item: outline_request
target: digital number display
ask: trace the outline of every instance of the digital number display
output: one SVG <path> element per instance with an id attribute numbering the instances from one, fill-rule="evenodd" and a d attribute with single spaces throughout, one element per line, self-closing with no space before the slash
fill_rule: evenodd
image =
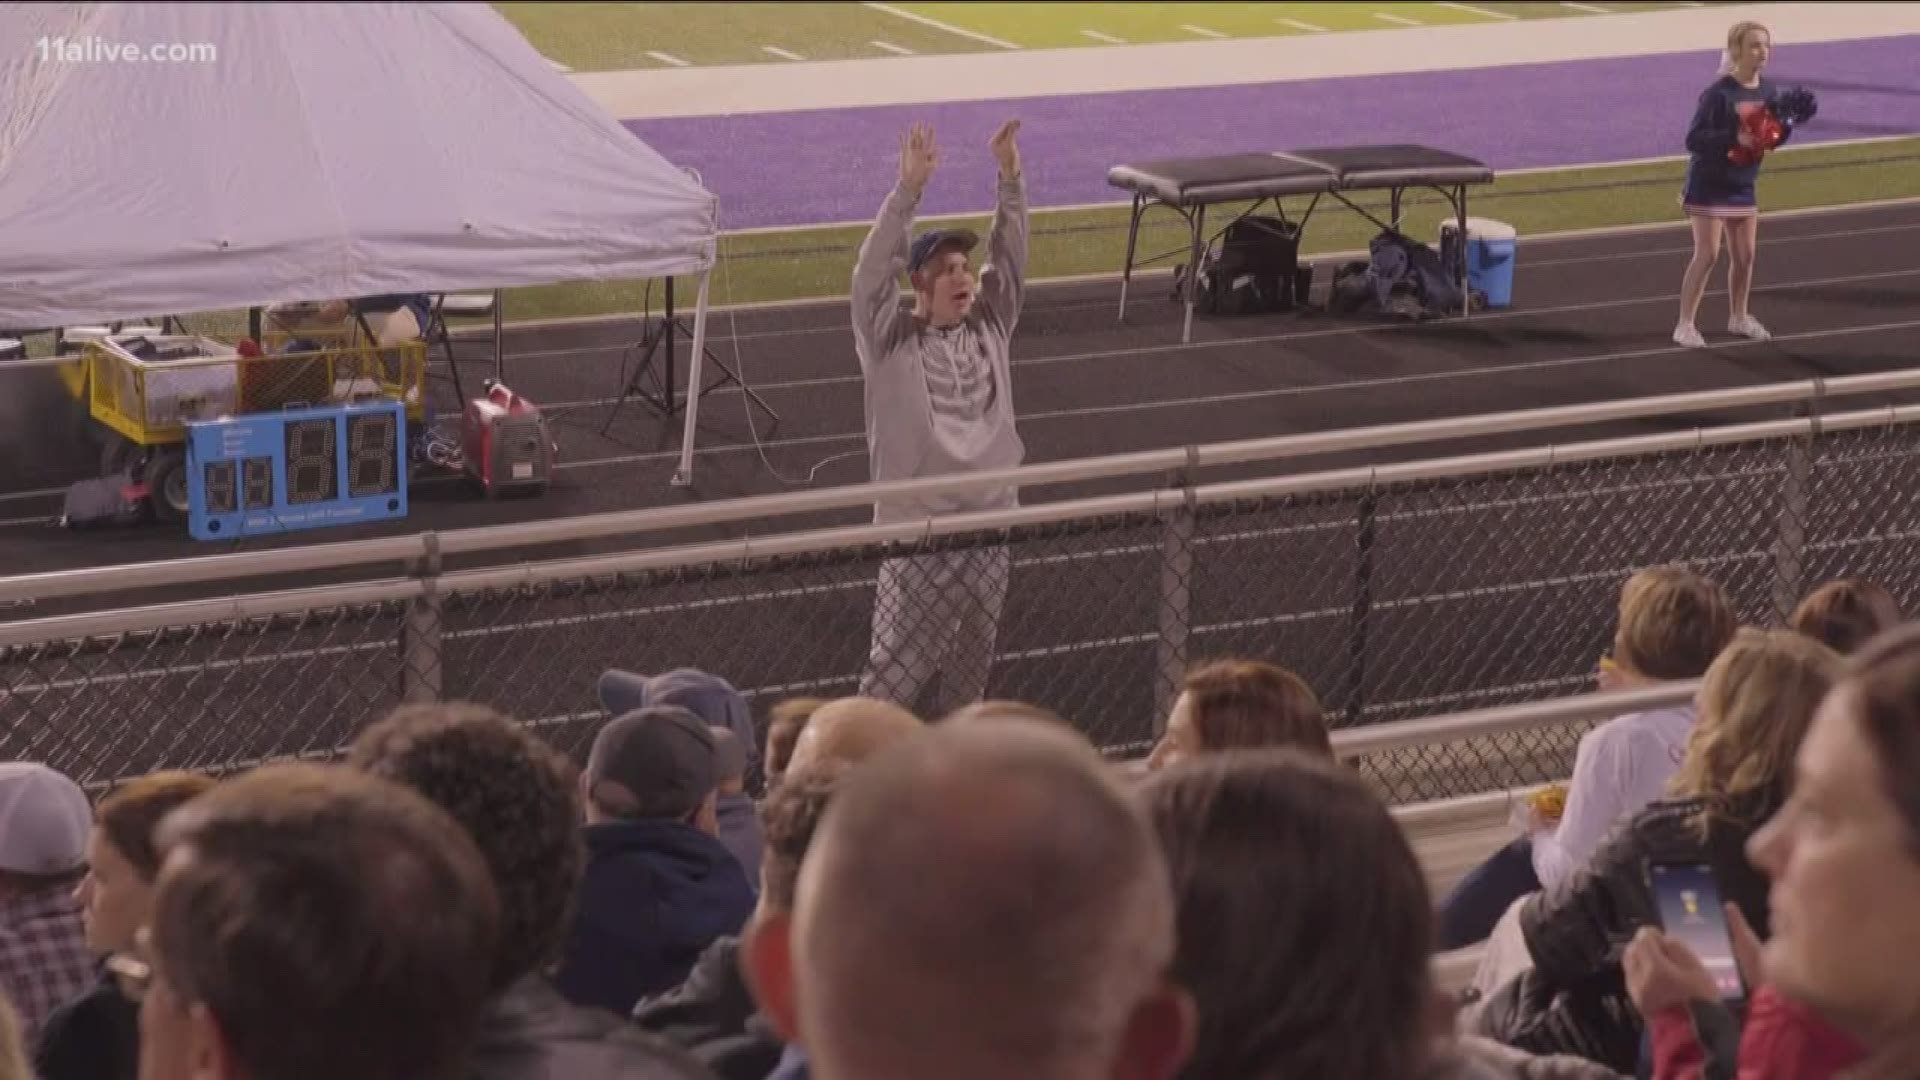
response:
<path id="1" fill-rule="evenodd" d="M 246 511 L 269 509 L 273 506 L 274 490 L 273 459 L 269 457 L 250 457 L 243 460 L 244 498 Z"/>
<path id="2" fill-rule="evenodd" d="M 187 423 L 188 527 L 195 539 L 210 541 L 236 540 L 251 536 L 404 518 L 408 511 L 407 415 L 403 402 L 388 399 L 318 406 Z"/>
<path id="3" fill-rule="evenodd" d="M 334 500 L 338 490 L 336 451 L 336 421 L 330 417 L 290 421 L 285 426 L 287 491 L 287 502 L 293 506 Z"/>
<path id="4" fill-rule="evenodd" d="M 391 494 L 397 487 L 396 456 L 399 435 L 397 417 L 390 412 L 352 416 L 347 420 L 348 436 L 348 492 L 350 497 L 359 498 Z"/>
<path id="5" fill-rule="evenodd" d="M 238 508 L 237 462 L 231 460 L 207 463 L 205 470 L 204 487 L 207 512 L 214 514 L 234 513 Z"/>

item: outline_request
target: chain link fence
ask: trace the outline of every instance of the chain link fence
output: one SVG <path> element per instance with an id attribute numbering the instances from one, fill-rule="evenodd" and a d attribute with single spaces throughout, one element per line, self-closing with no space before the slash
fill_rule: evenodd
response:
<path id="1" fill-rule="evenodd" d="M 501 708 L 581 760 L 602 716 L 595 681 L 609 667 L 651 674 L 686 665 L 720 673 L 742 688 L 760 716 L 782 697 L 913 692 L 926 715 L 979 692 L 1055 709 L 1116 756 L 1140 755 L 1153 743 L 1185 669 L 1214 657 L 1264 658 L 1296 670 L 1318 690 L 1335 727 L 1350 727 L 1582 693 L 1611 638 L 1620 583 L 1642 566 L 1681 561 L 1721 581 L 1747 624 L 1778 624 L 1807 590 L 1837 575 L 1876 579 L 1911 609 L 1920 596 L 1920 426 L 1889 422 L 1841 430 L 1491 472 L 1435 462 L 1414 478 L 1220 501 L 1204 486 L 1162 510 L 1088 517 L 902 544 L 874 544 L 499 587 L 475 587 L 500 571 L 429 576 L 395 584 L 390 601 L 299 614 L 17 645 L 0 652 L 0 759 L 40 758 L 86 782 L 109 782 L 165 766 L 222 770 L 282 756 L 329 755 L 402 699 L 465 698 Z M 1566 776 L 1583 724 L 1377 753 L 1358 763 L 1395 802 L 1442 798 Z M 1301 489 L 1285 480 L 1235 486 L 1242 491 Z"/>

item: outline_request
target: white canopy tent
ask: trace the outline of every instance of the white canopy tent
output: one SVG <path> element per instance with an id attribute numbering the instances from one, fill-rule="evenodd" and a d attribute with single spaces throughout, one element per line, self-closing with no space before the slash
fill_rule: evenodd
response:
<path id="1" fill-rule="evenodd" d="M 710 271 L 717 254 L 717 201 L 694 176 L 675 167 L 603 112 L 486 3 L 60 4 L 0 5 L 0 136 L 0 326 L 47 327 L 261 306 L 282 301 L 411 292 L 440 293 L 565 282 L 699 276 L 683 453 L 677 484 L 690 478 Z"/>

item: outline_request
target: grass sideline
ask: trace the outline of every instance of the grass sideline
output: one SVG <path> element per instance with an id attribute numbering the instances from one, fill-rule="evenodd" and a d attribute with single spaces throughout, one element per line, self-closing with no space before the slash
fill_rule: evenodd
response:
<path id="1" fill-rule="evenodd" d="M 1470 191 L 1469 213 L 1510 222 L 1521 235 L 1681 221 L 1677 200 L 1684 160 L 1517 174 Z M 867 226 L 855 225 L 722 235 L 721 260 L 710 288 L 711 306 L 845 299 L 854 260 Z M 1769 211 L 1834 206 L 1920 196 L 1920 137 L 1825 147 L 1784 148 L 1776 152 L 1761 183 L 1762 204 Z M 1115 208 L 1034 210 L 1028 272 L 1031 280 L 1118 273 L 1124 257 L 1127 209 Z M 663 298 L 660 281 L 572 282 L 502 291 L 502 316 L 507 325 L 562 319 L 633 317 L 646 309 L 658 315 Z M 1364 249 L 1374 227 L 1344 207 L 1323 199 L 1304 237 L 1303 258 Z M 1169 210 L 1155 209 L 1142 221 L 1140 257 L 1185 250 L 1186 225 Z M 1431 243 L 1446 210 L 1436 195 L 1409 196 L 1409 235 Z M 245 311 L 188 314 L 189 331 L 234 341 L 246 333 Z M 691 314 L 696 282 L 683 278 L 676 281 L 678 309 Z M 1230 219 L 1241 206 L 1210 207 L 1209 234 Z M 985 234 L 988 214 L 920 219 L 967 223 Z M 453 320 L 455 334 L 490 330 L 491 320 Z M 1137 294 L 1144 302 L 1167 294 L 1152 278 Z M 47 334 L 28 339 L 31 356 L 51 352 Z M 1384 217 L 1385 196 L 1359 201 Z M 1290 199 L 1289 212 L 1297 215 L 1304 202 Z"/>
<path id="2" fill-rule="evenodd" d="M 1469 213 L 1513 223 L 1522 238 L 1538 233 L 1680 221 L 1677 193 L 1686 165 L 1677 161 L 1531 173 L 1507 177 L 1470 191 Z M 711 285 L 710 304 L 727 305 L 844 297 L 865 225 L 722 235 L 721 262 Z M 1783 149 L 1773 157 L 1760 187 L 1764 209 L 1784 210 L 1920 196 L 1920 137 L 1831 147 Z M 1119 273 L 1124 256 L 1128 211 L 1122 207 L 1075 210 L 1034 210 L 1028 272 L 1031 279 Z M 509 322 L 637 313 L 643 305 L 644 282 L 587 282 L 507 290 L 503 296 L 504 318 Z M 1302 256 L 1364 249 L 1375 227 L 1344 207 L 1323 199 L 1305 234 Z M 1143 221 L 1139 248 L 1142 258 L 1185 247 L 1187 227 L 1171 210 L 1152 209 Z M 1434 243 L 1439 222 L 1450 213 L 1437 195 L 1409 197 L 1409 234 Z M 1209 233 L 1242 208 L 1230 205 L 1209 208 Z M 695 283 L 683 278 L 676 285 L 680 305 L 690 311 Z M 989 217 L 983 214 L 938 220 L 967 223 L 984 233 Z M 1360 202 L 1385 217 L 1385 196 Z M 1290 212 L 1297 214 L 1304 202 L 1290 199 Z"/>
<path id="3" fill-rule="evenodd" d="M 544 55 L 576 71 L 642 70 L 670 67 L 792 62 L 769 46 L 809 61 L 947 54 L 999 51 L 999 42 L 1025 48 L 1100 48 L 1122 43 L 1138 44 L 1202 40 L 1207 37 L 1246 38 L 1422 26 L 1496 23 L 1505 19 L 1590 18 L 1598 14 L 1551 3 L 1483 3 L 1454 8 L 1441 3 L 1360 0 L 1340 3 L 895 3 L 879 6 L 856 3 L 497 3 L 493 5 Z M 1676 3 L 1608 2 L 1607 11 L 1623 13 L 1683 7 Z"/>

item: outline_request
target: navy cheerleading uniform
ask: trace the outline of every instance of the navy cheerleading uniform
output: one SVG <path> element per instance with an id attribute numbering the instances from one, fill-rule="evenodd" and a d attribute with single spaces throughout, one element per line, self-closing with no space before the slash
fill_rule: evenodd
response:
<path id="1" fill-rule="evenodd" d="M 1725 75 L 1703 90 L 1685 140 L 1691 156 L 1681 197 L 1683 208 L 1689 216 L 1738 218 L 1757 215 L 1756 186 L 1760 165 L 1736 165 L 1727 155 L 1738 143 L 1737 135 L 1744 117 L 1769 105 L 1777 94 L 1772 83 L 1763 78 L 1752 88 L 1741 85 L 1732 75 Z"/>

